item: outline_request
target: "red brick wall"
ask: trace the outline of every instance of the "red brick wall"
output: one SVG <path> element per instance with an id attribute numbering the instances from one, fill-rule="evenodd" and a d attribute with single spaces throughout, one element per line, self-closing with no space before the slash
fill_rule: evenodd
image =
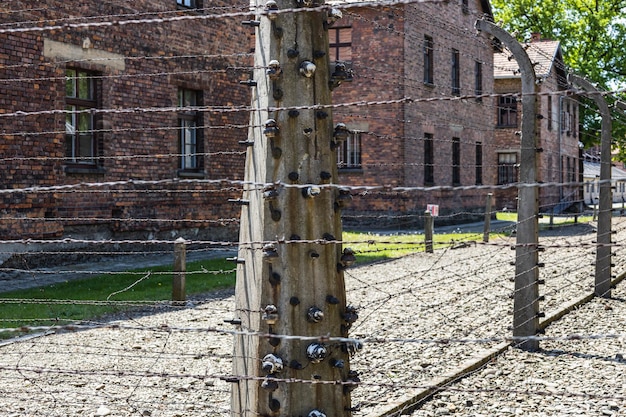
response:
<path id="1" fill-rule="evenodd" d="M 355 80 L 338 88 L 333 94 L 334 103 L 348 103 L 362 100 L 383 103 L 366 106 L 343 107 L 335 110 L 335 121 L 342 121 L 360 130 L 369 131 L 363 136 L 362 171 L 340 172 L 340 182 L 355 186 L 424 187 L 423 137 L 427 133 L 432 134 L 435 142 L 434 186 L 452 187 L 452 140 L 458 136 L 461 145 L 461 186 L 476 186 L 476 141 L 483 144 L 483 185 L 494 176 L 494 168 L 487 163 L 487 152 L 492 149 L 493 125 L 485 116 L 493 111 L 488 98 L 481 102 L 473 98 L 450 100 L 452 91 L 450 61 L 453 48 L 460 51 L 460 83 L 462 96 L 475 96 L 474 61 L 483 61 L 483 93 L 493 92 L 492 69 L 492 47 L 486 36 L 476 35 L 473 28 L 479 1 L 472 5 L 472 13 L 464 14 L 456 1 L 435 4 L 421 3 L 384 9 L 358 8 L 345 13 L 340 25 L 352 25 L 352 64 L 355 74 Z M 380 225 L 382 221 L 405 225 L 408 220 L 419 224 L 427 204 L 439 204 L 442 217 L 439 221 L 458 221 L 484 211 L 486 190 L 388 192 L 375 190 L 362 193 L 355 189 L 355 199 L 350 209 L 344 211 L 344 224 L 363 223 Z M 435 61 L 434 84 L 426 86 L 423 81 L 423 40 L 425 35 L 433 37 Z"/>
<path id="2" fill-rule="evenodd" d="M 6 114 L 17 112 L 41 112 L 65 109 L 65 66 L 98 71 L 104 76 L 99 80 L 102 115 L 97 128 L 106 130 L 100 136 L 101 173 L 79 174 L 64 170 L 64 113 L 0 117 L 0 172 L 0 190 L 84 183 L 100 183 L 132 180 L 145 181 L 164 181 L 178 178 L 178 150 L 177 112 L 141 110 L 176 107 L 178 87 L 204 91 L 204 106 L 249 106 L 249 89 L 239 85 L 239 80 L 248 78 L 245 68 L 251 66 L 252 57 L 231 55 L 246 53 L 253 31 L 240 27 L 241 18 L 219 18 L 61 29 L 0 34 L 0 73 L 4 82 L 0 82 L 0 112 Z M 113 231 L 135 230 L 155 232 L 216 224 L 216 220 L 237 217 L 239 209 L 226 201 L 241 194 L 235 184 L 225 182 L 218 185 L 161 183 L 150 186 L 125 185 L 123 191 L 110 186 L 110 192 L 100 192 L 106 187 L 89 187 L 89 191 L 26 194 L 4 193 L 0 199 L 0 238 L 61 236 L 78 224 L 104 225 L 103 220 L 119 217 L 138 220 L 104 222 Z M 14 27 L 48 26 L 116 19 L 169 18 L 190 13 L 176 8 L 175 0 L 137 1 L 131 3 L 89 2 L 79 4 L 57 0 L 31 0 L 0 4 L 2 23 L 16 22 Z M 248 114 L 244 111 L 227 112 L 207 111 L 203 113 L 204 135 L 205 179 L 243 179 L 244 150 L 237 142 L 247 137 Z M 89 38 L 91 51 L 101 51 L 125 57 L 125 69 L 116 69 L 105 60 L 67 62 L 44 55 L 44 38 L 81 48 L 85 38 Z M 218 13 L 247 10 L 248 2 L 210 1 L 210 7 L 223 7 L 205 13 Z M 207 220 L 203 222 L 144 221 L 149 218 L 172 220 Z M 36 217 L 38 221 L 17 221 L 21 217 Z M 92 16 L 114 16 L 100 19 Z M 91 16 L 88 21 L 78 16 Z"/>
<path id="3" fill-rule="evenodd" d="M 549 212 L 562 200 L 568 200 L 572 201 L 578 199 L 578 188 L 574 185 L 561 187 L 548 185 L 555 183 L 578 181 L 579 167 L 579 158 L 578 137 L 575 131 L 568 132 L 561 129 L 560 118 L 560 90 L 559 79 L 560 75 L 552 73 L 549 78 L 540 83 L 537 89 L 537 108 L 538 118 L 536 126 L 537 132 L 537 147 L 541 150 L 537 154 L 537 180 L 547 185 L 539 188 L 539 212 Z M 503 152 L 520 151 L 520 137 L 515 133 L 521 130 L 521 101 L 518 105 L 518 126 L 514 128 L 495 128 L 494 147 L 495 152 L 491 154 L 492 164 L 497 165 L 497 152 Z M 496 209 L 508 208 L 517 210 L 517 187 L 505 189 L 498 189 L 495 194 L 496 200 L 495 205 Z M 495 85 L 495 94 L 504 94 L 519 93 L 521 89 L 521 82 L 519 78 L 497 79 Z M 575 115 L 573 125 L 577 130 L 578 122 L 578 112 L 574 99 L 570 98 L 563 101 L 571 100 L 571 108 Z M 571 166 L 574 171 L 574 180 L 566 175 L 568 157 Z M 494 125 L 497 125 L 497 112 L 493 112 Z M 492 103 L 497 109 L 498 100 L 495 96 Z M 552 96 L 551 103 L 552 107 L 549 111 L 549 96 Z M 497 182 L 497 172 L 492 181 Z M 551 129 L 549 125 L 550 119 L 552 123 Z M 552 112 L 551 118 L 548 112 Z"/>

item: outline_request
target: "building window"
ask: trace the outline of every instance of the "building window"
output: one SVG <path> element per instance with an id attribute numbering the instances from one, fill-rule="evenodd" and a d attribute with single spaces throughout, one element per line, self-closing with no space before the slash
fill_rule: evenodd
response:
<path id="1" fill-rule="evenodd" d="M 517 127 L 517 98 L 512 96 L 500 96 L 498 100 L 498 127 Z"/>
<path id="2" fill-rule="evenodd" d="M 200 1 L 201 0 L 177 0 L 177 5 L 181 7 L 193 9 L 201 8 Z"/>
<path id="3" fill-rule="evenodd" d="M 458 50 L 454 49 L 453 48 L 451 58 L 451 75 L 452 91 L 452 95 L 460 95 L 460 54 Z"/>
<path id="4" fill-rule="evenodd" d="M 481 96 L 483 93 L 483 72 L 482 63 L 478 61 L 475 61 L 475 69 L 474 73 L 475 77 L 475 89 L 476 101 L 480 102 L 482 101 L 482 97 Z"/>
<path id="5" fill-rule="evenodd" d="M 561 131 L 567 133 L 569 136 L 570 129 L 569 122 L 570 124 L 569 109 L 569 103 L 566 103 L 561 114 Z"/>
<path id="6" fill-rule="evenodd" d="M 552 101 L 552 96 L 548 94 L 547 99 L 547 129 L 551 131 L 553 127 L 553 122 Z"/>
<path id="7" fill-rule="evenodd" d="M 432 37 L 428 36 L 424 36 L 423 52 L 424 56 L 424 83 L 432 85 L 434 84 L 434 45 Z"/>
<path id="8" fill-rule="evenodd" d="M 333 26 L 328 29 L 329 35 L 329 44 L 330 60 L 333 61 L 350 62 L 352 59 L 352 29 L 350 26 L 338 27 Z"/>
<path id="9" fill-rule="evenodd" d="M 96 164 L 97 147 L 94 126 L 95 126 L 94 115 L 91 110 L 97 108 L 96 86 L 94 73 L 76 69 L 66 69 L 66 139 L 65 143 L 66 147 L 65 156 L 71 164 L 92 165 Z"/>
<path id="10" fill-rule="evenodd" d="M 347 139 L 337 148 L 337 153 L 338 169 L 362 169 L 361 152 L 361 132 L 357 131 L 350 131 Z"/>
<path id="11" fill-rule="evenodd" d="M 469 4 L 468 0 L 462 0 L 462 9 L 463 13 L 468 14 L 469 12 Z"/>
<path id="12" fill-rule="evenodd" d="M 475 181 L 476 185 L 482 185 L 483 181 L 483 175 L 482 171 L 483 167 L 482 165 L 483 153 L 483 148 L 481 142 L 476 142 L 475 149 Z"/>
<path id="13" fill-rule="evenodd" d="M 576 158 L 567 156 L 567 171 L 565 175 L 566 176 L 565 181 L 565 182 L 569 181 L 570 182 L 576 182 Z"/>
<path id="14" fill-rule="evenodd" d="M 452 140 L 452 185 L 461 185 L 461 149 L 460 138 L 454 137 Z"/>
<path id="15" fill-rule="evenodd" d="M 498 153 L 498 183 L 499 185 L 516 183 L 518 180 L 518 171 L 519 167 L 517 159 L 518 158 L 517 153 L 513 152 L 506 153 Z"/>
<path id="16" fill-rule="evenodd" d="M 197 171 L 201 169 L 203 164 L 202 151 L 202 133 L 201 113 L 197 110 L 197 106 L 201 105 L 202 95 L 200 91 L 180 88 L 178 91 L 178 106 L 180 109 L 178 113 L 180 160 L 179 166 L 182 171 Z"/>
<path id="17" fill-rule="evenodd" d="M 561 115 L 561 119 L 562 126 L 561 130 L 566 133 L 567 136 L 575 135 L 576 130 L 575 125 L 575 115 L 573 111 L 572 112 L 572 107 L 575 109 L 575 106 L 572 106 L 569 100 L 565 101 L 565 105 Z"/>
<path id="18" fill-rule="evenodd" d="M 434 150 L 433 135 L 425 132 L 424 139 L 424 185 L 434 185 Z"/>

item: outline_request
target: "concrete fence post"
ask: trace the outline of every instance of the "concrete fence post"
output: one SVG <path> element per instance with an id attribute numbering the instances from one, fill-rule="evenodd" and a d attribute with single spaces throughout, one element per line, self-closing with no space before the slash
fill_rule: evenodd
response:
<path id="1" fill-rule="evenodd" d="M 602 119 L 601 128 L 601 151 L 599 193 L 599 197 L 597 213 L 598 220 L 597 231 L 597 241 L 595 275 L 595 295 L 602 297 L 611 297 L 611 241 L 612 201 L 611 172 L 612 168 L 611 155 L 611 136 L 612 124 L 610 110 L 601 92 L 594 87 L 589 81 L 570 73 L 569 81 L 583 90 L 585 95 L 594 101 L 599 110 Z M 594 219 L 596 212 L 594 209 Z"/>
<path id="2" fill-rule="evenodd" d="M 520 68 L 522 91 L 522 112 L 519 186 L 518 193 L 518 216 L 516 240 L 515 280 L 513 336 L 520 338 L 519 348 L 530 351 L 536 351 L 539 347 L 538 340 L 529 337 L 535 336 L 539 329 L 539 297 L 538 228 L 538 214 L 537 159 L 536 116 L 537 112 L 536 77 L 533 65 L 524 47 L 512 36 L 491 22 L 484 20 L 478 20 L 475 27 L 492 35 L 501 41 L 512 53 Z"/>

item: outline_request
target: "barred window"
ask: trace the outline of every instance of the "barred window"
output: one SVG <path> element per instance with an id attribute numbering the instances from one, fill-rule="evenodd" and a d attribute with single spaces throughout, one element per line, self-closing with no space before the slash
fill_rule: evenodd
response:
<path id="1" fill-rule="evenodd" d="M 452 185 L 461 185 L 461 147 L 460 138 L 454 137 L 452 141 Z"/>
<path id="2" fill-rule="evenodd" d="M 476 101 L 482 101 L 482 97 L 480 97 L 483 93 L 483 70 L 482 63 L 478 61 L 475 61 L 475 69 L 474 73 L 475 79 L 475 89 Z"/>
<path id="3" fill-rule="evenodd" d="M 65 100 L 66 112 L 66 126 L 65 155 L 70 164 L 91 165 L 96 165 L 97 148 L 95 130 L 94 113 L 90 111 L 98 107 L 97 103 L 95 78 L 96 74 L 83 70 L 68 68 L 66 72 L 66 96 Z"/>
<path id="4" fill-rule="evenodd" d="M 424 185 L 428 186 L 430 185 L 434 185 L 434 150 L 433 135 L 429 133 L 425 133 L 424 138 Z"/>
<path id="5" fill-rule="evenodd" d="M 498 153 L 498 185 L 510 184 L 518 182 L 518 174 L 519 170 L 518 157 L 517 153 L 513 152 L 506 153 Z"/>
<path id="6" fill-rule="evenodd" d="M 517 127 L 517 98 L 512 96 L 500 96 L 498 100 L 498 127 Z"/>
<path id="7" fill-rule="evenodd" d="M 483 149 L 482 142 L 476 142 L 475 147 L 475 181 L 476 185 L 482 185 L 483 181 L 483 165 L 482 161 L 483 157 Z"/>
<path id="8" fill-rule="evenodd" d="M 453 48 L 451 56 L 451 75 L 452 95 L 460 95 L 461 88 L 460 85 L 460 54 L 458 50 L 454 49 Z"/>
<path id="9" fill-rule="evenodd" d="M 424 76 L 423 81 L 427 84 L 434 84 L 434 45 L 433 38 L 429 36 L 424 36 L 423 50 L 424 62 Z"/>
<path id="10" fill-rule="evenodd" d="M 361 132 L 357 131 L 350 131 L 348 137 L 337 149 L 337 153 L 338 169 L 362 169 L 361 146 Z"/>
<path id="11" fill-rule="evenodd" d="M 200 105 L 202 95 L 200 91 L 180 88 L 178 91 L 178 106 L 180 109 L 178 113 L 179 133 L 180 165 L 180 169 L 184 171 L 196 171 L 201 169 L 203 164 L 202 152 L 201 115 L 195 108 Z"/>

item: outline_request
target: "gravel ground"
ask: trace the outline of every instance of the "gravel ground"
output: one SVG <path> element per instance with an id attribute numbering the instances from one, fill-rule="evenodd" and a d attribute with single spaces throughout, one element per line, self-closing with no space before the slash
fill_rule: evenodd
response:
<path id="1" fill-rule="evenodd" d="M 0 415 L 17 416 L 208 416 L 228 416 L 230 385 L 219 378 L 231 372 L 232 336 L 208 329 L 233 329 L 223 321 L 232 317 L 235 299 L 227 291 L 178 309 L 161 307 L 125 318 L 119 317 L 108 327 L 76 332 L 59 333 L 0 346 Z M 362 385 L 353 392 L 353 403 L 362 409 L 357 415 L 376 416 L 487 350 L 499 346 L 510 333 L 515 252 L 510 249 L 515 240 L 502 238 L 486 244 L 459 245 L 430 254 L 418 253 L 398 260 L 348 269 L 346 277 L 348 301 L 359 308 L 359 321 L 353 326 L 351 336 L 365 340 L 364 349 L 355 356 L 350 366 L 361 373 Z M 454 415 L 479 416 L 571 416 L 626 415 L 626 389 L 622 356 L 626 354 L 625 339 L 603 337 L 587 340 L 572 340 L 562 337 L 572 334 L 624 334 L 626 305 L 623 287 L 619 285 L 612 299 L 596 299 L 548 327 L 546 335 L 560 338 L 541 342 L 542 351 L 530 354 L 513 348 L 425 403 L 412 413 L 417 416 Z M 546 297 L 541 308 L 549 314 L 563 304 L 593 290 L 594 234 L 588 227 L 576 226 L 541 234 L 541 243 L 547 249 L 539 255 L 545 266 L 540 273 L 547 283 L 540 290 Z M 615 272 L 626 271 L 626 257 L 621 247 L 615 247 Z M 616 242 L 624 242 L 626 222 L 615 218 Z"/>
<path id="2" fill-rule="evenodd" d="M 541 351 L 532 353 L 510 348 L 502 355 L 474 373 L 435 395 L 434 399 L 426 403 L 411 415 L 418 417 L 449 415 L 478 417 L 485 416 L 526 416 L 530 417 L 559 416 L 626 416 L 626 340 L 623 336 L 626 325 L 626 293 L 622 285 L 615 290 L 612 299 L 595 299 L 548 327 L 545 337 L 554 337 L 555 340 L 541 341 Z M 575 334 L 619 335 L 623 337 L 573 340 L 568 337 Z"/>

